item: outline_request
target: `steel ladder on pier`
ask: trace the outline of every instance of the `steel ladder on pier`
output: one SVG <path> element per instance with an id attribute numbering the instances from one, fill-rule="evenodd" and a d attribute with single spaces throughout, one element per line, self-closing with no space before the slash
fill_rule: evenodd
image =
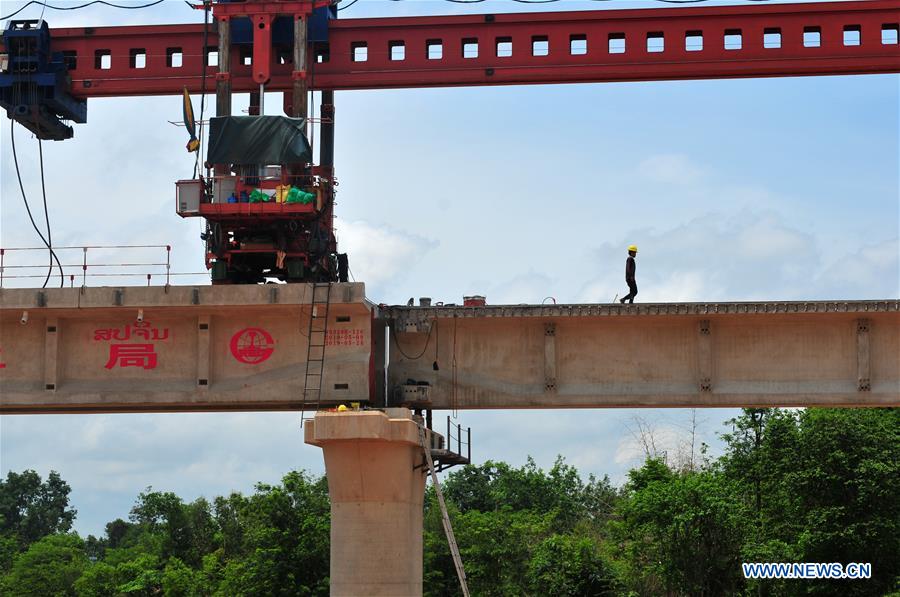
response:
<path id="1" fill-rule="evenodd" d="M 308 343 L 301 415 L 301 427 L 306 419 L 305 415 L 313 399 L 316 405 L 312 410 L 312 417 L 320 409 L 323 385 L 325 350 L 329 315 L 331 283 L 313 283 L 307 339 Z"/>
<path id="2" fill-rule="evenodd" d="M 418 428 L 419 437 L 430 473 L 438 500 L 441 512 L 443 525 L 448 542 L 454 564 L 459 580 L 462 592 L 465 597 L 470 597 L 467 585 L 467 581 L 463 564 L 444 499 L 441 487 L 438 478 L 431 451 L 431 447 L 428 443 L 425 427 L 419 423 Z"/>

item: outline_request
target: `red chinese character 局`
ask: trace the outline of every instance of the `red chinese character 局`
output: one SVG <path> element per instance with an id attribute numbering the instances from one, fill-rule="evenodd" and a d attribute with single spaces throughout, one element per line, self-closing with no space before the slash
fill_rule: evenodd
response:
<path id="1" fill-rule="evenodd" d="M 158 356 L 154 351 L 154 344 L 112 344 L 110 347 L 110 357 L 104 368 L 110 369 L 117 367 L 140 367 L 146 369 L 155 369 L 158 364 Z"/>

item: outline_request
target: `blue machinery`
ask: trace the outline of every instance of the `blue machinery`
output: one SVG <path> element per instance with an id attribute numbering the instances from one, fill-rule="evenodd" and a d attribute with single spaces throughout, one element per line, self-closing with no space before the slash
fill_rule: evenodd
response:
<path id="1" fill-rule="evenodd" d="M 4 53 L 0 55 L 0 105 L 11 119 L 19 123 L 40 138 L 47 140 L 63 140 L 73 137 L 73 129 L 66 121 L 85 124 L 87 115 L 87 101 L 71 96 L 71 81 L 64 54 L 51 52 L 49 27 L 44 20 L 11 20 L 3 33 Z"/>

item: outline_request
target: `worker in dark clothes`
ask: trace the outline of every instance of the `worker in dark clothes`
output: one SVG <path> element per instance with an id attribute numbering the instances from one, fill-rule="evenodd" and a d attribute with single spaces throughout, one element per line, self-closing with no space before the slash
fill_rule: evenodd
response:
<path id="1" fill-rule="evenodd" d="M 629 288 L 630 292 L 619 300 L 623 304 L 627 301 L 632 304 L 638 292 L 635 276 L 636 270 L 636 264 L 635 259 L 637 252 L 637 245 L 630 245 L 628 248 L 628 257 L 626 261 L 625 276 L 626 282 Z"/>

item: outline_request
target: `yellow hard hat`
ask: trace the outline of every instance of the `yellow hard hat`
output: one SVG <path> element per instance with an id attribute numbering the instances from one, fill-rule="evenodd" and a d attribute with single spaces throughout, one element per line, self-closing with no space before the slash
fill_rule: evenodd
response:
<path id="1" fill-rule="evenodd" d="M 342 404 L 338 406 L 337 411 L 339 412 L 343 412 L 348 410 L 347 406 L 346 406 Z"/>
<path id="2" fill-rule="evenodd" d="M 632 244 L 633 245 L 629 245 L 628 250 L 628 251 L 632 251 L 636 253 L 638 250 L 637 246 Z"/>

